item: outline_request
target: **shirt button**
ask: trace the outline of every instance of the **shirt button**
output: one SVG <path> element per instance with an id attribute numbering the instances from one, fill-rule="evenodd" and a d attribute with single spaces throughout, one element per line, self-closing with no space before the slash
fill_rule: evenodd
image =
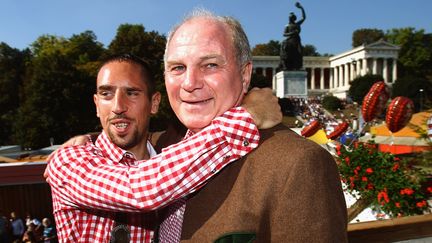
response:
<path id="1" fill-rule="evenodd" d="M 210 172 L 215 173 L 218 171 L 216 169 L 211 169 L 213 170 Z"/>
<path id="2" fill-rule="evenodd" d="M 244 139 L 246 140 L 243 140 L 243 145 L 245 146 L 249 146 L 249 144 L 250 144 L 248 139 Z"/>

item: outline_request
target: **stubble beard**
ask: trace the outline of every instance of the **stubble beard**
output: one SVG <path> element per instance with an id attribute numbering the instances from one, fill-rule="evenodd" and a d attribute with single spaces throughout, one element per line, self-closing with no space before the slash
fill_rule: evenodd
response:
<path id="1" fill-rule="evenodd" d="M 116 135 L 110 130 L 108 131 L 108 135 L 111 141 L 116 145 L 121 148 L 125 150 L 128 150 L 134 147 L 139 143 L 140 139 L 139 133 L 137 129 L 135 129 L 132 133 L 131 135 L 127 135 L 123 137 Z M 130 138 L 127 137 L 130 136 Z"/>

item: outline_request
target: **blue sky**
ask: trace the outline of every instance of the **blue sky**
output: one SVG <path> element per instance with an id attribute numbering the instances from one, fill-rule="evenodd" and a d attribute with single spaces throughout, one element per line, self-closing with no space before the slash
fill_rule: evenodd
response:
<path id="1" fill-rule="evenodd" d="M 293 12 L 300 17 L 300 11 L 294 5 L 296 1 L 282 0 L 224 0 L 105 0 L 0 0 L 0 42 L 5 42 L 12 47 L 20 49 L 27 47 L 42 34 L 48 34 L 67 37 L 91 29 L 96 35 L 98 40 L 107 46 L 115 35 L 117 27 L 122 23 L 143 24 L 146 30 L 154 30 L 165 35 L 171 26 L 179 21 L 188 12 L 195 7 L 204 7 L 219 14 L 235 16 L 243 24 L 252 46 L 261 43 L 266 43 L 270 40 L 282 40 L 283 27 L 288 21 L 288 12 Z M 306 10 L 307 18 L 302 27 L 302 44 L 313 44 L 320 53 L 338 54 L 351 48 L 351 39 L 353 31 L 360 28 L 377 28 L 385 31 L 392 28 L 413 27 L 418 30 L 423 29 L 428 33 L 432 33 L 432 0 L 364 0 L 360 1 L 344 0 L 302 0 L 301 3 Z"/>

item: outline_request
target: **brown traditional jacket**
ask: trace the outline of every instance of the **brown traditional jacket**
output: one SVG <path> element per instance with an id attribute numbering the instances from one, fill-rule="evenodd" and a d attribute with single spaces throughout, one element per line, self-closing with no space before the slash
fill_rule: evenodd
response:
<path id="1" fill-rule="evenodd" d="M 203 188 L 188 199 L 183 226 L 182 242 L 284 242 L 347 242 L 347 223 L 346 206 L 342 191 L 337 168 L 335 161 L 330 154 L 318 145 L 298 135 L 283 125 L 279 125 L 271 129 L 261 130 L 261 137 L 260 146 L 248 156 L 228 166 L 215 177 Z"/>

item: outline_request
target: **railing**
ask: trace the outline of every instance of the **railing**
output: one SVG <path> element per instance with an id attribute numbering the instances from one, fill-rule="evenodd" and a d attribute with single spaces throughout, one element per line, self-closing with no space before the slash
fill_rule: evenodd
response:
<path id="1" fill-rule="evenodd" d="M 398 241 L 432 237 L 432 214 L 425 214 L 427 215 L 414 216 L 410 216 L 392 219 L 372 221 L 371 222 L 353 223 L 348 225 L 348 234 L 349 242 L 394 242 Z"/>

